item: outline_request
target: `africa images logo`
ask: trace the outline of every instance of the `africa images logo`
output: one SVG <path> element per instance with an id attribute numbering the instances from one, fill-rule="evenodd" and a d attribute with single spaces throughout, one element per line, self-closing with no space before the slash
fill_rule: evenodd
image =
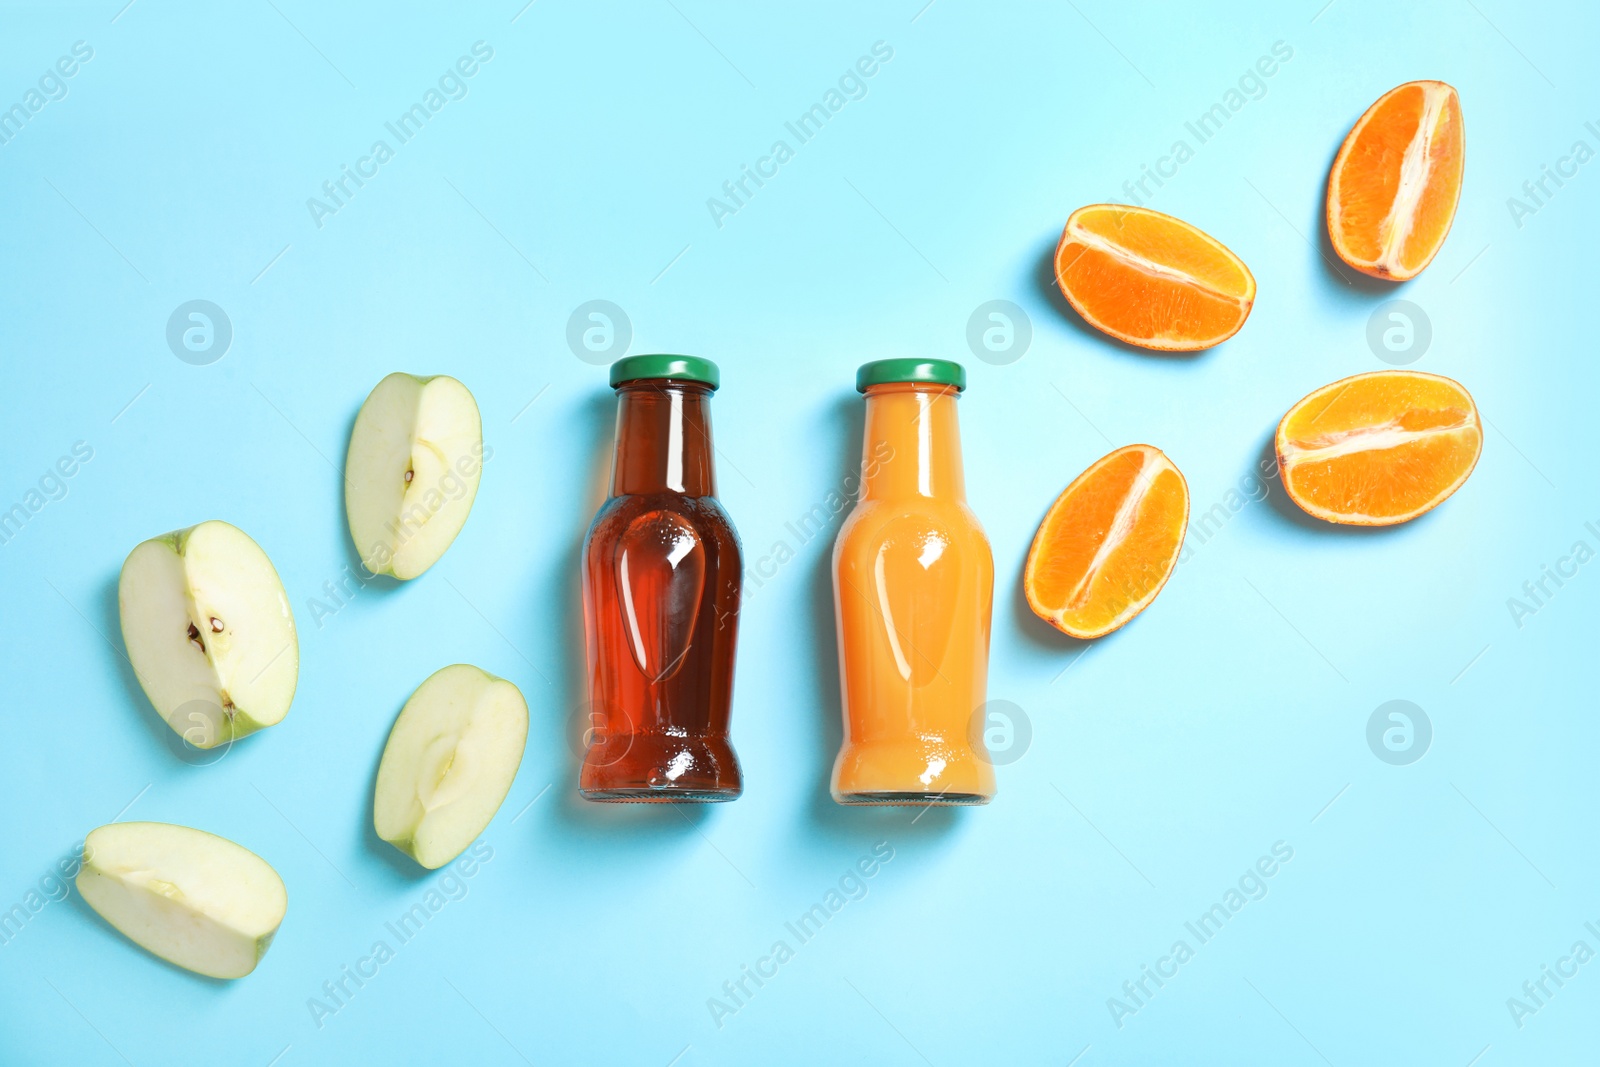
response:
<path id="1" fill-rule="evenodd" d="M 401 112 L 394 120 L 383 124 L 396 143 L 380 138 L 372 143 L 367 154 L 358 158 L 353 166 L 342 164 L 338 176 L 323 183 L 321 197 L 314 196 L 307 199 L 306 206 L 312 221 L 319 230 L 325 226 L 325 218 L 335 215 L 346 206 L 369 181 L 377 177 L 381 166 L 395 158 L 397 146 L 403 146 L 419 134 L 434 115 L 442 111 L 448 102 L 463 100 L 469 93 L 467 81 L 478 74 L 482 65 L 491 61 L 495 54 L 493 47 L 482 39 L 471 45 L 471 56 L 463 55 L 440 75 L 435 85 L 426 89 L 420 99 Z"/>
<path id="2" fill-rule="evenodd" d="M 870 55 L 863 55 L 823 93 L 821 99 L 800 113 L 794 120 L 785 122 L 783 127 L 796 143 L 792 146 L 787 139 L 779 138 L 772 143 L 767 154 L 758 158 L 753 166 L 741 164 L 739 175 L 722 183 L 721 196 L 708 197 L 706 205 L 711 220 L 719 230 L 725 226 L 725 219 L 739 213 L 768 181 L 778 177 L 781 167 L 795 158 L 796 150 L 816 137 L 833 117 L 843 111 L 848 102 L 863 100 L 868 94 L 868 83 L 895 55 L 894 48 L 882 39 L 871 45 Z"/>
<path id="3" fill-rule="evenodd" d="M 166 328 L 166 339 L 170 349 L 176 357 L 186 363 L 197 366 L 205 366 L 220 360 L 230 348 L 233 334 L 230 318 L 220 306 L 209 300 L 195 299 L 179 305 L 170 315 Z"/>
<path id="4" fill-rule="evenodd" d="M 1263 854 L 1226 889 L 1218 900 L 1192 920 L 1183 923 L 1187 936 L 1176 939 L 1167 953 L 1156 959 L 1154 965 L 1141 964 L 1139 977 L 1124 981 L 1120 996 L 1109 997 L 1105 1005 L 1118 1030 L 1125 1028 L 1127 1019 L 1136 1015 L 1195 957 L 1198 948 L 1207 944 L 1222 932 L 1225 926 L 1251 902 L 1263 900 L 1269 894 L 1269 882 L 1295 855 L 1294 848 L 1285 840 L 1278 840 L 1271 845 L 1270 855 Z"/>
<path id="5" fill-rule="evenodd" d="M 37 79 L 36 87 L 27 88 L 19 101 L 6 108 L 0 108 L 0 146 L 9 144 L 37 114 L 43 111 L 49 103 L 66 99 L 70 91 L 68 83 L 95 55 L 94 48 L 82 39 L 72 45 L 70 55 L 63 55 Z"/>
<path id="6" fill-rule="evenodd" d="M 721 996 L 708 997 L 706 1004 L 711 1018 L 719 1030 L 725 1026 L 725 1020 L 741 1011 L 761 988 L 778 976 L 781 967 L 795 957 L 796 951 L 817 936 L 828 922 L 851 902 L 865 899 L 869 892 L 868 880 L 876 877 L 895 856 L 895 849 L 888 841 L 880 841 L 873 846 L 870 855 L 863 855 L 828 888 L 821 899 L 802 912 L 795 920 L 783 923 L 787 937 L 777 939 L 765 954 L 756 959 L 753 966 L 741 963 L 737 976 L 722 983 Z"/>

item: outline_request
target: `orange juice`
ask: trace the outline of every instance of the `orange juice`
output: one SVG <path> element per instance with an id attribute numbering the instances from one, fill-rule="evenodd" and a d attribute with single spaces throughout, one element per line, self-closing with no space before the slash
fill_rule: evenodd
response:
<path id="1" fill-rule="evenodd" d="M 956 405 L 966 377 L 961 365 L 941 360 L 894 359 L 865 364 L 857 374 L 857 388 L 867 396 L 860 499 L 841 527 L 833 556 L 844 726 L 844 740 L 832 775 L 832 796 L 841 804 L 983 804 L 995 794 L 994 772 L 982 739 L 993 585 L 992 553 L 982 528 L 966 502 Z"/>

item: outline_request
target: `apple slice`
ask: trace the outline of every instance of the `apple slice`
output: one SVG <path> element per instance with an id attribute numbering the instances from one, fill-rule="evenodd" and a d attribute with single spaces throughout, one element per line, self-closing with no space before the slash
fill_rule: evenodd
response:
<path id="1" fill-rule="evenodd" d="M 517 686 L 470 665 L 458 664 L 440 669 L 421 684 L 403 707 L 392 729 L 377 772 L 373 821 L 378 835 L 431 870 L 450 862 L 479 836 L 502 804 L 520 765 L 528 728 L 528 707 Z"/>
<path id="2" fill-rule="evenodd" d="M 287 896 L 283 882 L 273 868 L 256 854 L 229 840 L 185 826 L 151 822 L 110 823 L 91 832 L 85 840 L 83 865 L 75 882 L 85 901 L 115 928 L 148 951 L 179 966 L 215 978 L 238 978 L 251 973 L 267 950 L 286 912 Z"/>
<path id="3" fill-rule="evenodd" d="M 292 612 L 283 586 L 267 555 L 247 534 L 225 522 L 214 520 L 139 543 L 125 561 L 118 584 L 121 626 L 128 657 L 146 695 L 171 728 L 192 745 L 206 750 L 282 721 L 290 707 L 298 678 L 298 645 Z"/>
<path id="4" fill-rule="evenodd" d="M 374 574 L 389 574 L 404 581 L 422 574 L 444 554 L 464 525 L 474 500 L 485 456 L 480 413 L 470 390 L 449 376 L 422 377 L 393 372 L 373 389 L 357 415 L 347 455 L 345 500 L 351 534 L 365 567 Z"/>

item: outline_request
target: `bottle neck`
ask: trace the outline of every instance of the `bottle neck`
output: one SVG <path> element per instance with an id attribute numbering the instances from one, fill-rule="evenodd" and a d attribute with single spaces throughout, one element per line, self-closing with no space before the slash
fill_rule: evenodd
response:
<path id="1" fill-rule="evenodd" d="M 919 383 L 896 383 L 868 387 L 866 394 L 866 416 L 863 443 L 862 500 L 925 497 L 965 501 L 965 487 L 956 403 L 959 391 L 949 386 Z"/>
<path id="2" fill-rule="evenodd" d="M 693 497 L 715 496 L 709 409 L 710 386 L 659 378 L 629 382 L 619 387 L 616 440 L 610 492 L 612 496 L 670 491 Z"/>

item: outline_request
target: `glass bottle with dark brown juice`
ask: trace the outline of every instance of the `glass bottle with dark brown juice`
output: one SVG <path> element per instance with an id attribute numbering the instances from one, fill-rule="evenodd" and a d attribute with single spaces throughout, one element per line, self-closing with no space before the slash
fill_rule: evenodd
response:
<path id="1" fill-rule="evenodd" d="M 742 582 L 740 545 L 733 524 L 715 497 L 709 402 L 719 380 L 716 364 L 694 357 L 643 354 L 613 364 L 610 379 L 619 401 L 610 494 L 591 524 L 583 549 L 582 574 L 590 714 L 589 741 L 580 774 L 580 792 L 587 800 L 615 802 L 720 801 L 736 799 L 743 789 L 740 768 L 728 738 L 736 634 Z"/>

